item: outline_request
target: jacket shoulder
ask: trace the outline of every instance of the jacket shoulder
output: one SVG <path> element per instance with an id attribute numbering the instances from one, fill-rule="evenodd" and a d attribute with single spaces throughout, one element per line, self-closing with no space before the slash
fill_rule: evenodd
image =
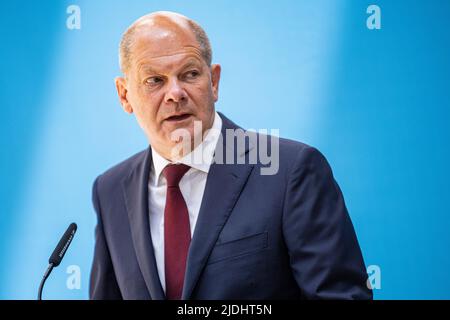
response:
<path id="1" fill-rule="evenodd" d="M 294 166 L 317 165 L 322 165 L 327 162 L 325 156 L 315 147 L 305 143 L 283 138 L 279 138 L 279 149 L 280 163 L 284 163 L 288 169 Z"/>
<path id="2" fill-rule="evenodd" d="M 123 179 L 127 177 L 130 173 L 136 166 L 144 161 L 149 149 L 146 149 L 139 152 L 108 169 L 104 172 L 98 176 L 96 180 L 100 183 L 114 183 L 119 182 Z"/>

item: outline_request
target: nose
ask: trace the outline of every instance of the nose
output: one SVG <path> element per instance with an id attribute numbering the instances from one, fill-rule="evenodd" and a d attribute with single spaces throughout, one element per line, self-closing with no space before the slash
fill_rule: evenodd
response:
<path id="1" fill-rule="evenodd" d="M 187 94 L 185 90 L 181 87 L 179 82 L 178 79 L 174 79 L 169 82 L 169 83 L 167 91 L 165 97 L 165 102 L 168 103 L 172 102 L 173 103 L 178 103 L 183 102 L 188 99 L 187 98 Z"/>

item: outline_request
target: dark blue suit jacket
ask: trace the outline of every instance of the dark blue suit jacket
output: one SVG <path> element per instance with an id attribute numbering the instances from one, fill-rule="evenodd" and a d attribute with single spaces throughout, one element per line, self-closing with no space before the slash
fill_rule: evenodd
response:
<path id="1" fill-rule="evenodd" d="M 373 294 L 366 286 L 367 276 L 359 245 L 340 190 L 334 179 L 329 165 L 321 153 L 308 145 L 285 139 L 279 139 L 279 172 L 275 175 L 261 175 L 260 170 L 263 164 L 212 164 L 209 172 L 199 215 L 189 251 L 182 299 L 371 299 Z M 151 149 L 148 148 L 109 170 L 96 179 L 93 189 L 93 202 L 98 218 L 95 249 L 90 281 L 90 299 L 165 299 L 158 275 L 150 234 L 148 200 L 148 181 L 151 164 Z M 221 114 L 223 122 L 223 137 L 225 129 L 235 129 L 239 127 Z M 243 152 L 233 154 L 237 157 L 246 157 L 255 145 L 247 142 Z M 230 143 L 226 141 L 216 147 L 216 152 L 225 150 Z"/>

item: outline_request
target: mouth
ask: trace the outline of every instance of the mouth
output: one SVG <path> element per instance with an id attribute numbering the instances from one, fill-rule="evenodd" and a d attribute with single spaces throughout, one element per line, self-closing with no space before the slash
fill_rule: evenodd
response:
<path id="1" fill-rule="evenodd" d="M 186 120 L 191 117 L 191 114 L 187 113 L 183 113 L 183 114 L 174 115 L 169 117 L 165 119 L 165 121 L 172 122 L 180 122 Z"/>

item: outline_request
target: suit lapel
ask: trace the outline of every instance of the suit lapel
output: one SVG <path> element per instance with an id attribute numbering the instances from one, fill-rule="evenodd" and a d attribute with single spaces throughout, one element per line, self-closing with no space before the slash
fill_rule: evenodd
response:
<path id="1" fill-rule="evenodd" d="M 189 250 L 182 299 L 190 299 L 192 293 L 210 254 L 218 238 L 218 237 L 238 199 L 247 180 L 253 168 L 253 165 L 243 165 L 213 163 L 210 168 L 196 226 Z M 225 130 L 239 128 L 221 114 L 220 115 L 223 121 L 222 132 L 222 136 L 225 140 Z M 226 143 L 218 143 L 216 150 L 216 155 L 220 147 L 223 156 L 225 156 L 226 150 L 230 146 Z M 247 145 L 242 154 L 236 155 L 235 150 L 231 150 L 236 157 L 244 157 L 247 152 L 252 149 L 253 145 Z"/>
<path id="2" fill-rule="evenodd" d="M 148 203 L 148 182 L 152 160 L 151 157 L 151 150 L 149 147 L 145 154 L 143 161 L 140 161 L 127 178 L 123 182 L 123 187 L 131 230 L 135 250 L 138 262 L 148 290 L 152 299 L 165 299 L 165 295 L 162 288 L 159 277 L 152 242 L 150 231 Z"/>

